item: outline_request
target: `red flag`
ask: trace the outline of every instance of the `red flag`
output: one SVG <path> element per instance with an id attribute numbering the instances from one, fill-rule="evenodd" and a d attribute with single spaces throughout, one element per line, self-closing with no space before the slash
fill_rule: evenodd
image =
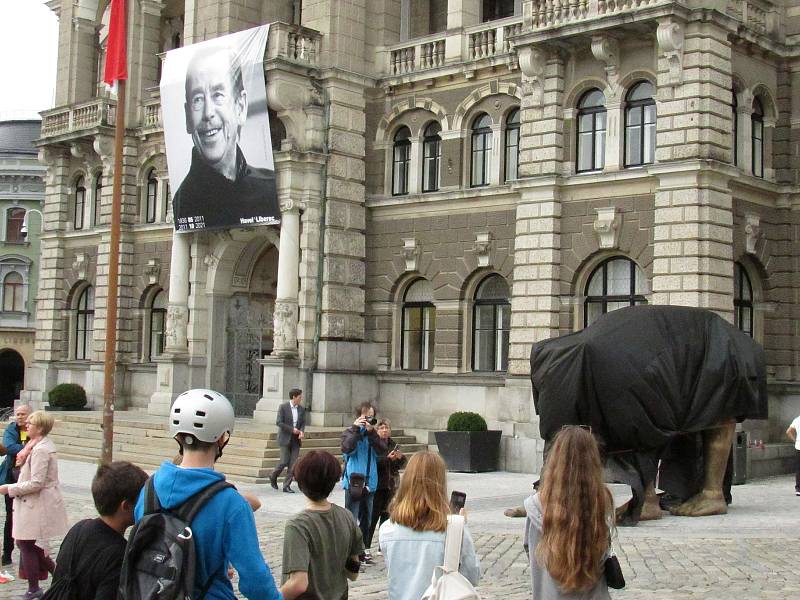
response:
<path id="1" fill-rule="evenodd" d="M 106 59 L 103 80 L 109 86 L 115 89 L 117 81 L 127 80 L 126 36 L 125 13 L 125 0 L 111 0 L 111 12 L 106 52 Z"/>

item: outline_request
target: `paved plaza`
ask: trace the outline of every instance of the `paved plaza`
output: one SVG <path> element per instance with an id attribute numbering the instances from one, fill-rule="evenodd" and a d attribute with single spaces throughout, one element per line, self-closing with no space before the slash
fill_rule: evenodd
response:
<path id="1" fill-rule="evenodd" d="M 630 528 L 619 528 L 616 546 L 628 583 L 626 590 L 612 592 L 613 599 L 678 600 L 691 598 L 718 599 L 791 598 L 800 595 L 800 499 L 793 494 L 793 477 L 785 476 L 750 483 L 734 488 L 734 502 L 728 515 L 696 519 L 669 517 Z M 479 475 L 450 474 L 450 487 L 468 493 L 469 526 L 475 538 L 484 573 L 479 589 L 485 598 L 521 599 L 530 597 L 529 570 L 521 543 L 524 520 L 504 518 L 501 510 L 519 503 L 530 490 L 532 475 L 499 472 Z M 240 485 L 240 489 L 257 493 L 264 505 L 256 516 L 262 552 L 279 579 L 284 521 L 302 507 L 305 501 L 301 494 L 290 495 L 276 492 L 266 486 Z M 89 489 L 93 465 L 61 460 L 60 467 L 63 489 L 71 522 L 95 515 Z M 376 556 L 376 564 L 368 566 L 357 582 L 351 585 L 351 598 L 385 599 L 385 568 L 381 558 Z M 18 598 L 25 590 L 25 582 L 0 585 L 0 598 Z M 343 505 L 343 497 L 340 489 L 333 500 Z"/>

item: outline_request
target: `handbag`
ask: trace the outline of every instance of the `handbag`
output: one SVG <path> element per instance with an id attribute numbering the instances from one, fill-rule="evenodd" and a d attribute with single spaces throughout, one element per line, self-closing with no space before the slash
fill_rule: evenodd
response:
<path id="1" fill-rule="evenodd" d="M 606 559 L 604 565 L 604 571 L 607 585 L 611 588 L 616 589 L 623 589 L 626 585 L 624 577 L 618 558 L 614 553 L 610 542 L 609 544 L 609 555 Z"/>
<path id="2" fill-rule="evenodd" d="M 445 542 L 444 565 L 435 567 L 430 585 L 423 594 L 421 600 L 480 600 L 480 597 L 469 580 L 458 572 L 464 528 L 464 517 L 460 515 L 449 515 Z"/>
<path id="3" fill-rule="evenodd" d="M 351 473 L 348 478 L 349 484 L 348 492 L 352 500 L 358 501 L 364 498 L 369 492 L 367 485 L 371 467 L 371 459 L 372 447 L 369 445 L 367 460 L 367 471 L 366 475 L 359 473 Z"/>

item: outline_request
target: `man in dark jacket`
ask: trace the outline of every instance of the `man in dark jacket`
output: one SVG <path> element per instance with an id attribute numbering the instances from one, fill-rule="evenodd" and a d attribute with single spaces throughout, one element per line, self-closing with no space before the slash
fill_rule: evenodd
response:
<path id="1" fill-rule="evenodd" d="M 356 410 L 356 421 L 341 434 L 341 449 L 345 457 L 345 473 L 343 483 L 345 491 L 345 504 L 358 524 L 364 539 L 368 539 L 375 493 L 378 487 L 378 477 L 377 458 L 388 453 L 387 440 L 379 437 L 376 428 L 375 409 L 370 402 L 362 402 Z M 360 498 L 355 498 L 351 495 L 350 488 L 351 476 L 356 473 L 364 477 L 366 489 Z M 361 559 L 369 564 L 372 558 L 368 551 Z"/>
<path id="2" fill-rule="evenodd" d="M 277 480 L 284 468 L 287 468 L 287 474 L 284 480 L 283 489 L 284 493 L 294 493 L 290 486 L 293 480 L 293 466 L 297 459 L 304 435 L 305 423 L 305 410 L 302 404 L 303 397 L 300 389 L 294 388 L 289 391 L 289 401 L 280 405 L 278 409 L 276 423 L 278 430 L 277 440 L 280 447 L 280 462 L 273 471 L 270 478 L 272 487 L 278 489 Z"/>
<path id="3" fill-rule="evenodd" d="M 14 421 L 7 426 L 4 432 L 0 453 L 6 457 L 0 466 L 0 485 L 4 484 L 15 483 L 14 469 L 17 455 L 22 449 L 27 439 L 27 419 L 31 412 L 31 408 L 26 405 L 19 405 L 14 412 Z M 5 495 L 6 516 L 4 530 L 2 560 L 2 565 L 6 566 L 12 564 L 12 554 L 14 547 L 14 542 L 12 536 L 12 530 L 13 498 L 9 495 Z"/>
<path id="4" fill-rule="evenodd" d="M 142 469 L 128 462 L 121 461 L 99 466 L 91 485 L 92 497 L 100 518 L 82 520 L 75 524 L 66 535 L 60 547 L 52 584 L 42 600 L 62 597 L 62 587 L 69 586 L 85 600 L 104 600 L 116 598 L 126 545 L 125 530 L 134 523 L 134 508 L 141 490 L 148 476 Z"/>

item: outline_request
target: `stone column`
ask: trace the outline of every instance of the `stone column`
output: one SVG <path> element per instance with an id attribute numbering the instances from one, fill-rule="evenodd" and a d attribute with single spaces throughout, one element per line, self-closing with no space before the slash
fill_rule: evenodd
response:
<path id="1" fill-rule="evenodd" d="M 480 0 L 449 0 L 448 4 L 447 23 L 447 31 L 450 33 L 446 36 L 445 43 L 445 59 L 446 63 L 460 62 L 462 57 L 462 44 L 463 28 L 478 24 L 480 21 Z"/>
<path id="2" fill-rule="evenodd" d="M 299 275 L 299 255 L 300 225 L 299 208 L 293 200 L 282 202 L 281 230 L 279 245 L 277 293 L 274 316 L 273 355 L 286 358 L 293 358 L 297 356 L 297 334 Z"/>
<path id="3" fill-rule="evenodd" d="M 166 329 L 165 354 L 180 355 L 187 354 L 188 301 L 189 283 L 190 249 L 190 234 L 174 232 L 171 250 L 170 273 L 168 296 L 168 304 L 165 329 Z"/>

